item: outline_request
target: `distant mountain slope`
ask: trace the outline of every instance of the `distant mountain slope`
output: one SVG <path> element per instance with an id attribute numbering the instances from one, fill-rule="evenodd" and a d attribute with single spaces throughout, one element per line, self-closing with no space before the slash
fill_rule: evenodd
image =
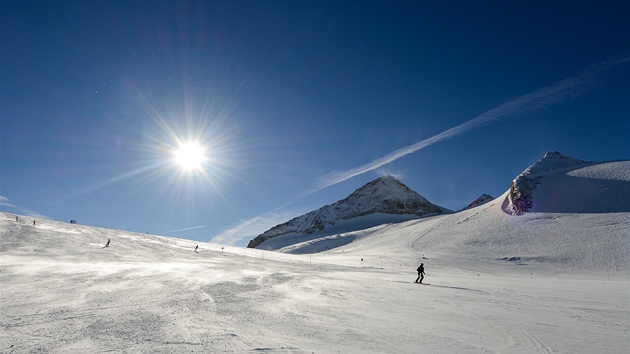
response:
<path id="1" fill-rule="evenodd" d="M 467 206 L 464 209 L 464 210 L 473 208 L 479 206 L 488 202 L 494 199 L 493 197 L 487 194 L 483 194 L 483 195 L 476 199 Z"/>
<path id="2" fill-rule="evenodd" d="M 285 223 L 278 225 L 259 235 L 249 242 L 247 247 L 254 248 L 271 238 L 291 234 L 311 234 L 328 229 L 340 222 L 360 218 L 362 227 L 373 226 L 384 223 L 403 220 L 396 216 L 407 215 L 406 219 L 419 217 L 432 214 L 438 214 L 450 211 L 433 204 L 391 176 L 385 176 L 370 182 L 358 189 L 346 198 L 335 203 L 295 218 Z M 382 217 L 374 219 L 362 217 L 374 214 L 384 214 L 394 216 L 393 218 Z M 377 224 L 368 225 L 370 220 L 378 220 Z"/>

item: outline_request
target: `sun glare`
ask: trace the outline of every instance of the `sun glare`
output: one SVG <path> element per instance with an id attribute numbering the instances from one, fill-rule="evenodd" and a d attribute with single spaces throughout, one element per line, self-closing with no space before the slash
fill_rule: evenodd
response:
<path id="1" fill-rule="evenodd" d="M 207 159 L 205 150 L 200 144 L 193 142 L 187 143 L 181 143 L 179 147 L 174 153 L 176 163 L 183 169 L 187 171 L 198 170 L 202 168 L 203 164 Z"/>

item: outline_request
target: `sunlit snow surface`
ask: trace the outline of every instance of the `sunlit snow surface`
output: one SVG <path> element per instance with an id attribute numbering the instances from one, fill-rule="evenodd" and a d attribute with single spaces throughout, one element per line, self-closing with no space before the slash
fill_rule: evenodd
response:
<path id="1" fill-rule="evenodd" d="M 503 209 L 508 193 L 486 204 L 457 213 L 379 226 L 285 244 L 280 252 L 206 244 L 191 241 L 38 219 L 34 226 L 32 217 L 0 213 L 0 353 L 85 353 L 118 352 L 175 353 L 188 352 L 211 353 L 563 353 L 622 353 L 630 351 L 630 280 L 630 212 L 628 205 L 628 162 L 581 166 L 547 175 L 534 192 L 534 208 L 554 206 L 552 211 L 537 211 L 514 217 Z M 413 284 L 420 261 L 425 264 L 427 285 Z M 555 201 L 560 194 L 564 204 Z"/>
<path id="2" fill-rule="evenodd" d="M 497 258 L 527 254 L 509 253 L 510 240 L 503 241 L 506 252 L 497 253 L 494 261 L 483 260 L 483 254 L 465 256 L 473 244 L 451 255 L 449 247 L 468 243 L 443 240 L 441 253 L 433 253 L 426 243 L 441 224 L 464 222 L 472 224 L 477 217 L 492 210 L 475 208 L 465 215 L 441 217 L 382 227 L 341 248 L 320 254 L 294 255 L 202 243 L 195 254 L 195 242 L 42 220 L 33 227 L 31 218 L 0 214 L 1 352 L 142 352 L 163 353 L 186 352 L 252 352 L 287 353 L 368 352 L 391 353 L 565 352 L 569 353 L 622 352 L 628 350 L 628 267 L 607 268 L 606 260 L 574 272 L 543 263 L 530 265 L 527 260 L 506 261 Z M 415 269 L 420 261 L 425 263 L 428 285 L 414 284 Z M 566 215 L 574 223 L 586 224 L 597 215 Z M 611 215 L 608 223 L 600 219 L 597 224 L 621 223 L 625 215 Z M 528 223 L 543 222 L 548 216 L 528 219 Z M 488 243 L 502 242 L 499 234 L 491 236 Z M 612 230 L 612 226 L 600 226 L 600 231 Z M 111 246 L 103 248 L 109 238 Z"/>

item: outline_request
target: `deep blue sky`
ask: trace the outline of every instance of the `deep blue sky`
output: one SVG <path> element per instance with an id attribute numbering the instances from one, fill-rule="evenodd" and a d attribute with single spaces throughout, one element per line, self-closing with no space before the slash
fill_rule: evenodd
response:
<path id="1" fill-rule="evenodd" d="M 391 174 L 434 203 L 457 210 L 484 193 L 497 197 L 508 189 L 513 178 L 550 150 L 592 162 L 630 158 L 630 65 L 626 59 L 630 54 L 630 3 L 626 1 L 366 1 L 0 1 L 1 56 L 0 137 L 0 210 L 59 220 L 200 240 L 242 244 L 275 224 L 343 198 L 367 182 L 384 174 Z M 350 171 L 457 126 L 508 103 L 505 114 L 356 176 L 323 184 L 322 179 L 331 173 Z M 198 139 L 209 150 L 203 171 L 184 172 L 171 161 L 178 140 Z M 535 94 L 546 86 L 579 82 L 553 97 Z M 512 108 L 509 103 L 525 94 L 525 103 Z M 230 229 L 243 228 L 230 238 Z"/>

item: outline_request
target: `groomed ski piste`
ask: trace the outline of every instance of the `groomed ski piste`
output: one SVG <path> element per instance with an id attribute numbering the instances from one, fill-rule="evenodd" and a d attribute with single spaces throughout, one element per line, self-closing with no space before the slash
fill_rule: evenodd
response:
<path id="1" fill-rule="evenodd" d="M 629 351 L 630 315 L 630 206 L 628 201 L 630 162 L 623 161 L 575 167 L 548 173 L 533 197 L 537 203 L 530 212 L 515 216 L 505 211 L 506 194 L 488 203 L 469 210 L 339 234 L 283 247 L 279 252 L 236 247 L 37 219 L 0 212 L 0 353 L 95 353 L 108 352 L 131 353 L 224 353 L 621 353 Z M 419 264 L 424 262 L 428 287 L 414 284 Z"/>

